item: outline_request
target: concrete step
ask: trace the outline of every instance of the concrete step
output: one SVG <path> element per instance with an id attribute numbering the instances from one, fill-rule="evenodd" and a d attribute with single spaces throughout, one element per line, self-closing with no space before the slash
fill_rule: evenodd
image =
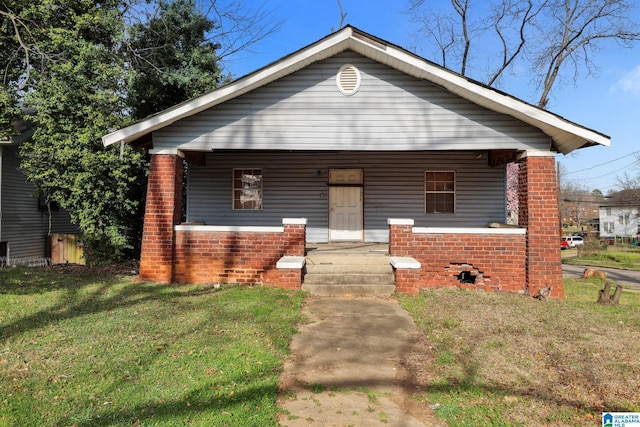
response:
<path id="1" fill-rule="evenodd" d="M 352 284 L 331 285 L 329 284 L 310 284 L 304 283 L 301 288 L 313 295 L 324 296 L 389 296 L 393 294 L 396 289 L 395 285 L 374 285 Z"/>
<path id="2" fill-rule="evenodd" d="M 304 277 L 304 283 L 313 284 L 321 284 L 334 285 L 351 284 L 374 285 L 394 285 L 394 277 L 393 273 L 375 273 L 371 274 L 367 273 L 355 273 L 351 272 L 347 273 L 307 273 Z"/>
<path id="3" fill-rule="evenodd" d="M 355 255 L 347 254 L 314 254 L 306 256 L 307 264 L 326 265 L 382 265 L 389 264 L 389 256 L 381 254 L 353 254 Z"/>
<path id="4" fill-rule="evenodd" d="M 315 264 L 307 260 L 305 265 L 307 274 L 347 274 L 352 273 L 356 274 L 358 273 L 379 274 L 392 273 L 393 269 L 391 265 L 388 261 L 383 264 L 343 264 L 323 263 Z"/>
<path id="5" fill-rule="evenodd" d="M 363 296 L 390 295 L 395 292 L 395 281 L 389 256 L 385 254 L 337 254 L 318 253 L 306 256 L 305 273 L 302 288 L 314 295 L 329 296 L 340 296 L 344 295 Z"/>

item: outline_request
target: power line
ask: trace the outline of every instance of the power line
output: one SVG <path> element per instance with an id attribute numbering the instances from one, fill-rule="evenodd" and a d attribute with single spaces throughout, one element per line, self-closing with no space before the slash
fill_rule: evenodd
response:
<path id="1" fill-rule="evenodd" d="M 596 179 L 600 178 L 613 174 L 619 173 L 620 171 L 621 170 L 616 170 L 602 175 L 588 178 L 589 179 Z M 622 169 L 632 166 L 635 164 L 636 164 L 640 163 L 640 160 L 637 160 L 623 167 Z"/>
<path id="2" fill-rule="evenodd" d="M 640 151 L 636 151 L 629 154 L 620 157 L 609 161 L 604 163 L 599 164 L 586 168 L 570 172 L 565 173 L 565 175 L 569 175 L 593 169 L 597 167 L 603 166 L 614 162 L 625 158 L 634 155 L 639 155 Z M 627 166 L 630 166 L 637 162 L 637 160 L 630 165 Z M 607 175 L 603 175 L 601 176 L 605 176 Z M 598 178 L 600 177 L 595 177 Z"/>

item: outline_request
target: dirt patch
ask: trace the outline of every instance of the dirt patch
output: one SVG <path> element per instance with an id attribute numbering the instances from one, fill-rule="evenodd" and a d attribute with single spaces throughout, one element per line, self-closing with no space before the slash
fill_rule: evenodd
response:
<path id="1" fill-rule="evenodd" d="M 393 426 L 441 426 L 445 424 L 434 417 L 433 412 L 427 405 L 412 398 L 412 394 L 419 393 L 422 386 L 415 362 L 429 352 L 428 344 L 407 313 L 394 298 L 329 298 L 309 297 L 303 310 L 310 322 L 302 327 L 291 343 L 292 354 L 285 363 L 280 384 L 281 390 L 279 404 L 282 409 L 281 425 L 293 427 L 313 425 L 338 426 L 387 424 Z"/>

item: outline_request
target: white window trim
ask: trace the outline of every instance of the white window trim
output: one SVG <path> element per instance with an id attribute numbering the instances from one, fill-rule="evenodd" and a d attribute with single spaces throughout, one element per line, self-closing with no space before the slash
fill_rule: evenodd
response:
<path id="1" fill-rule="evenodd" d="M 258 167 L 259 168 L 244 167 L 246 168 L 233 168 L 232 173 L 231 187 L 232 189 L 232 198 L 231 202 L 233 211 L 242 211 L 246 212 L 257 211 L 262 211 L 264 204 L 264 176 L 263 169 Z M 236 195 L 235 181 L 236 171 L 259 171 L 261 176 L 260 195 L 260 207 L 251 209 L 236 208 L 235 203 L 235 193 Z"/>
<path id="2" fill-rule="evenodd" d="M 451 215 L 456 213 L 457 207 L 457 172 L 454 170 L 438 170 L 430 169 L 424 171 L 423 179 L 424 201 L 424 210 L 425 214 L 438 215 Z M 438 172 L 453 173 L 453 191 L 427 191 L 427 173 L 436 173 Z M 427 212 L 427 194 L 453 194 L 453 212 Z"/>

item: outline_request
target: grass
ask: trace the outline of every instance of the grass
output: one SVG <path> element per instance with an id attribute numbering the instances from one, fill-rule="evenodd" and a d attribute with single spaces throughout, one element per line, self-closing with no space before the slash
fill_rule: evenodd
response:
<path id="1" fill-rule="evenodd" d="M 563 262 L 568 264 L 581 265 L 585 265 L 599 267 L 624 268 L 625 269 L 640 270 L 640 247 L 635 248 L 616 246 L 607 246 L 602 250 L 577 250 L 577 256 L 573 257 L 563 257 Z"/>
<path id="2" fill-rule="evenodd" d="M 0 421 L 2 426 L 127 426 L 200 424 L 205 425 L 277 425 L 277 379 L 297 322 L 301 321 L 302 295 L 265 287 L 207 286 L 173 286 L 131 282 L 128 278 L 109 273 L 97 274 L 85 270 L 58 272 L 53 269 L 0 268 Z"/>
<path id="3" fill-rule="evenodd" d="M 264 287 L 169 286 L 131 282 L 127 277 L 85 269 L 71 270 L 11 268 L 0 271 L 0 426 L 165 426 L 190 424 L 268 426 L 277 425 L 278 409 L 276 405 L 278 376 L 297 322 L 301 322 L 302 295 Z M 600 425 L 601 411 L 640 411 L 640 293 L 623 291 L 620 306 L 602 306 L 595 304 L 602 281 L 566 280 L 564 301 L 545 302 L 510 294 L 444 289 L 425 292 L 418 297 L 398 297 L 427 337 L 429 351 L 407 362 L 421 388 L 414 397 L 436 408 L 436 415 L 455 426 L 497 425 L 551 426 Z M 379 413 L 380 423 L 387 422 L 387 414 Z"/>
<path id="4" fill-rule="evenodd" d="M 417 371 L 417 379 L 425 391 L 414 397 L 436 407 L 436 415 L 454 426 L 528 426 L 551 425 L 558 426 L 601 425 L 601 411 L 640 411 L 640 324 L 640 294 L 624 291 L 619 306 L 603 306 L 595 304 L 602 281 L 566 280 L 565 285 L 566 300 L 544 302 L 516 295 L 445 289 L 424 292 L 418 297 L 400 297 L 401 304 L 408 310 L 425 334 L 432 350 L 421 359 L 410 362 Z"/>

